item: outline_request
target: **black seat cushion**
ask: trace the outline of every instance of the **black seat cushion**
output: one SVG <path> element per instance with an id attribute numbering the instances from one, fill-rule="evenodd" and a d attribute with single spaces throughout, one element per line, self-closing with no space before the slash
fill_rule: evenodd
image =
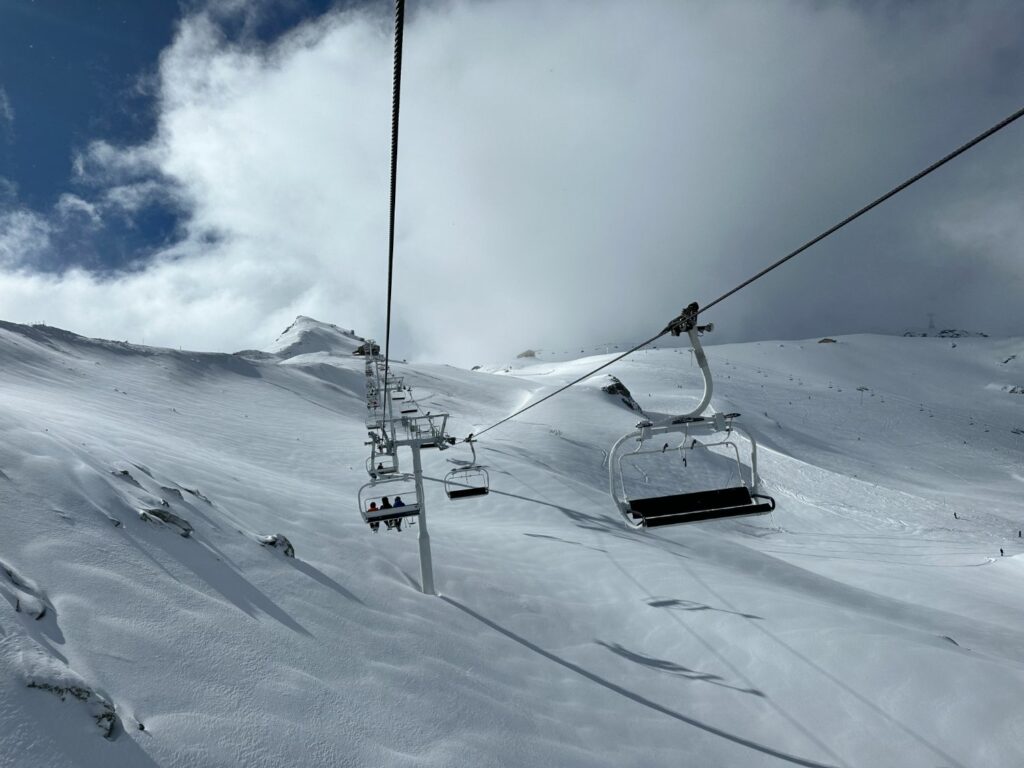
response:
<path id="1" fill-rule="evenodd" d="M 669 514 L 679 514 L 750 505 L 752 501 L 749 491 L 745 486 L 736 487 L 684 494 L 629 500 L 630 511 L 646 518 Z"/>
<path id="2" fill-rule="evenodd" d="M 486 487 L 472 487 L 470 488 L 461 488 L 453 489 L 448 492 L 449 499 L 456 499 L 489 494 L 489 489 Z"/>
<path id="3" fill-rule="evenodd" d="M 628 509 L 634 518 L 642 518 L 644 526 L 653 527 L 766 513 L 775 509 L 775 501 L 769 497 L 758 494 L 752 497 L 747 487 L 738 487 L 669 496 L 630 500 Z"/>

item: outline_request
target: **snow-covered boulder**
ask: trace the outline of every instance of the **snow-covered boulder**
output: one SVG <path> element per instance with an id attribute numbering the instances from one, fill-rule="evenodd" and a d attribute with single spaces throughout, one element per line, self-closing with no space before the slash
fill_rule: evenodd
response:
<path id="1" fill-rule="evenodd" d="M 162 523 L 177 528 L 182 537 L 186 538 L 190 537 L 194 529 L 191 523 L 183 517 L 163 508 L 148 508 L 139 510 L 139 517 L 145 521 Z"/>
<path id="2" fill-rule="evenodd" d="M 257 536 L 257 540 L 263 545 L 275 549 L 280 550 L 285 557 L 290 557 L 294 558 L 295 554 L 293 544 L 282 534 L 271 534 L 269 535 L 261 535 Z"/>

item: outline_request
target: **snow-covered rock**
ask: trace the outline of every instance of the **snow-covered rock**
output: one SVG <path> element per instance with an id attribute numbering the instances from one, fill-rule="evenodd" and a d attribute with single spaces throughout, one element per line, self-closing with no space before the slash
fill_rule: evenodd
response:
<path id="1" fill-rule="evenodd" d="M 294 558 L 295 554 L 294 548 L 290 541 L 282 534 L 272 534 L 268 535 L 261 535 L 256 538 L 264 546 L 281 551 L 284 556 Z"/>

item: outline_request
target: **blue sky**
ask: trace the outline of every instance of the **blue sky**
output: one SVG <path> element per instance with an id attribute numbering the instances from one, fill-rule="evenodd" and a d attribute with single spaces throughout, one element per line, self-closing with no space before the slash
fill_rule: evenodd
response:
<path id="1" fill-rule="evenodd" d="M 119 147 L 145 142 L 155 131 L 158 115 L 154 101 L 158 95 L 157 64 L 160 53 L 172 42 L 178 21 L 201 4 L 171 0 L 0 0 L 0 76 L 6 120 L 0 117 L 0 177 L 8 183 L 0 192 L 37 212 L 51 211 L 62 195 L 72 193 L 88 200 L 93 186 L 74 176 L 74 156 L 99 138 Z M 62 227 L 50 252 L 34 264 L 41 270 L 62 270 L 75 264 L 102 271 L 126 267 L 175 241 L 183 212 L 173 199 L 155 198 L 129 216 L 105 217 L 102 227 L 76 226 L 73 220 Z M 345 4 L 321 0 L 290 0 L 278 3 L 251 3 L 260 13 L 225 15 L 221 28 L 226 38 L 268 43 L 296 25 Z"/>
<path id="2" fill-rule="evenodd" d="M 72 188 L 72 160 L 74 152 L 96 137 L 108 137 L 117 143 L 143 141 L 154 129 L 153 93 L 143 90 L 144 75 L 154 70 L 158 53 L 171 41 L 174 23 L 181 12 L 172 2 L 83 2 L 35 0 L 4 0 L 0 5 L 0 79 L 10 116 L 0 146 L 0 175 L 14 186 L 13 194 L 26 206 L 42 212 L 53 207 L 61 195 Z M 144 252 L 171 235 L 176 220 L 171 210 L 147 210 L 132 223 L 113 221 L 101 236 L 79 239 L 80 245 L 92 245 L 85 254 L 74 248 L 77 259 L 99 266 L 114 266 L 130 258 L 136 250 Z M 41 262 L 40 268 L 60 268 L 60 262 Z"/>
<path id="3" fill-rule="evenodd" d="M 399 173 L 395 338 L 397 354 L 474 364 L 530 348 L 552 349 L 646 338 L 692 300 L 706 302 L 1024 104 L 1024 6 L 1014 0 L 842 3 L 648 0 L 425 0 L 409 3 Z M 263 346 L 300 313 L 373 335 L 383 334 L 392 53 L 392 3 L 329 3 L 324 0 L 192 0 L 188 2 L 0 0 L 0 318 L 20 322 L 46 322 L 90 335 L 225 351 Z M 715 310 L 716 340 L 807 337 L 850 332 L 899 332 L 934 319 L 940 325 L 1023 336 L 1024 126 L 1015 126 Z"/>

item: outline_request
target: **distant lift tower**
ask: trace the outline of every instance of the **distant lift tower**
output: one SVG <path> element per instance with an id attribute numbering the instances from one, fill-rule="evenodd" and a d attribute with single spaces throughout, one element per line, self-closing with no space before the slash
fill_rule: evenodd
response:
<path id="1" fill-rule="evenodd" d="M 367 426 L 371 451 L 366 467 L 371 481 L 359 489 L 358 500 L 361 516 L 374 532 L 378 532 L 382 522 L 388 531 L 401 531 L 403 523 L 417 523 L 421 571 L 421 589 L 424 594 L 435 595 L 421 461 L 421 448 L 445 449 L 457 442 L 446 433 L 448 413 L 412 415 L 420 409 L 404 408 L 396 418 L 392 403 L 411 401 L 411 393 L 400 378 L 389 375 L 387 382 L 382 379 L 383 362 L 376 353 L 367 357 Z M 398 451 L 402 447 L 407 447 L 412 451 L 413 471 L 412 475 L 399 472 Z"/>

